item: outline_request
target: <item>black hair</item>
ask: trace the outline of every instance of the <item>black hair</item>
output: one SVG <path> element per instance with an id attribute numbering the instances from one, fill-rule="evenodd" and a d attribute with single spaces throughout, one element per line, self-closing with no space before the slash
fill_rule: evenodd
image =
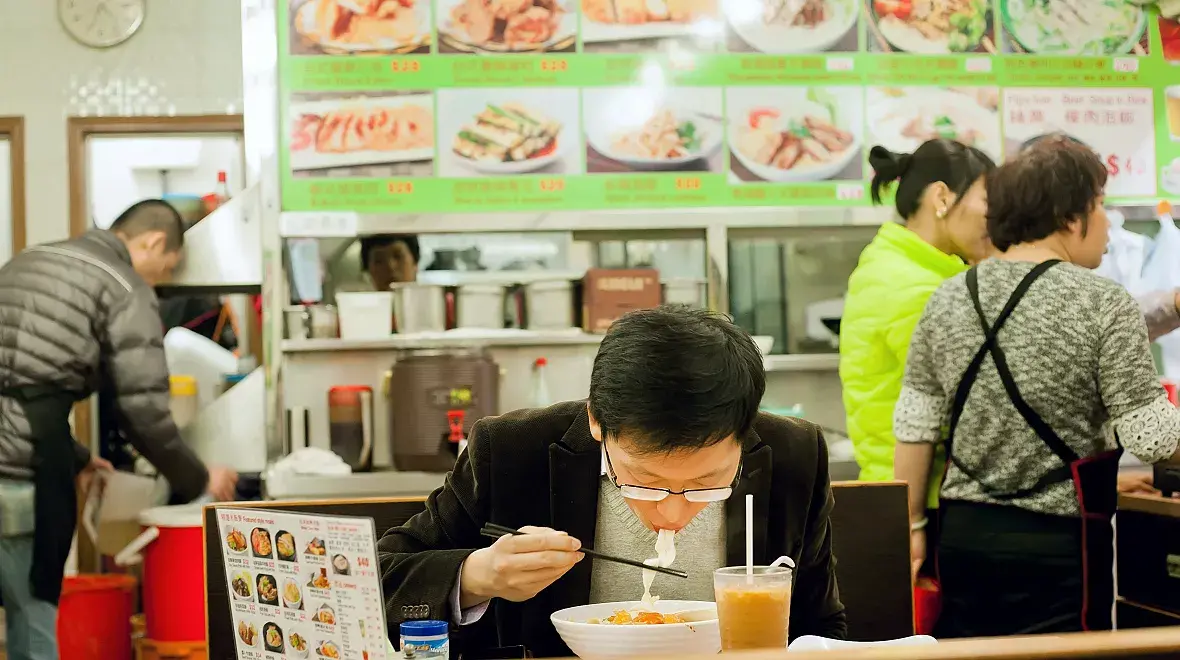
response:
<path id="1" fill-rule="evenodd" d="M 928 186 L 936 182 L 943 182 L 956 196 L 956 204 L 973 184 L 995 168 L 995 164 L 989 156 L 977 148 L 966 146 L 956 141 L 942 138 L 925 141 L 912 155 L 895 153 L 881 146 L 874 146 L 869 153 L 869 162 L 875 171 L 870 188 L 873 204 L 882 204 L 881 191 L 898 181 L 895 197 L 895 208 L 903 219 L 910 219 L 919 209 L 923 195 Z"/>
<path id="2" fill-rule="evenodd" d="M 373 250 L 400 242 L 405 244 L 416 265 L 420 260 L 420 245 L 417 236 L 410 234 L 380 234 L 363 237 L 360 242 L 361 248 L 360 256 L 362 269 L 368 270 L 370 263 L 370 258 Z"/>
<path id="3" fill-rule="evenodd" d="M 1081 222 L 1083 237 L 1088 229 L 1088 216 L 1103 195 L 1108 173 L 1097 153 L 1080 141 L 1064 136 L 1051 136 L 1033 143 L 989 176 L 987 184 L 988 201 L 987 222 L 989 235 L 996 248 L 1002 252 L 1014 245 L 1043 239 L 1058 231 L 1067 229 L 1072 222 Z"/>
<path id="4" fill-rule="evenodd" d="M 667 454 L 713 446 L 734 435 L 740 442 L 752 429 L 765 389 L 764 359 L 750 335 L 722 314 L 681 305 L 666 305 L 628 313 L 614 322 L 603 339 L 595 359 L 590 379 L 589 411 L 601 428 L 603 441 L 627 434 L 630 449 L 642 454 Z"/>
<path id="5" fill-rule="evenodd" d="M 110 226 L 110 231 L 121 234 L 130 240 L 145 233 L 158 231 L 165 233 L 165 250 L 169 252 L 179 251 L 183 247 L 186 225 L 180 213 L 169 202 L 159 199 L 147 199 L 134 204 L 121 213 Z"/>
<path id="6" fill-rule="evenodd" d="M 1087 143 L 1073 136 L 1063 132 L 1051 132 L 1032 137 L 1021 144 L 1018 153 L 1045 141 L 1058 140 L 1062 140 L 1069 141 L 1083 146 L 1090 147 Z"/>

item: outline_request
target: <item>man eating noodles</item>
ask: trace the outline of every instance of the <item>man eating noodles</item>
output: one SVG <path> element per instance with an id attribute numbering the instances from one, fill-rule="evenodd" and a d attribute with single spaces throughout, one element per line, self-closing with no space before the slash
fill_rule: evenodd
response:
<path id="1" fill-rule="evenodd" d="M 744 563 L 744 498 L 751 493 L 755 502 L 754 561 L 762 566 L 788 555 L 797 565 L 789 629 L 792 638 L 807 634 L 843 639 L 847 625 L 836 582 L 829 518 L 832 503 L 826 445 L 818 427 L 806 422 L 758 412 L 765 387 L 764 360 L 750 336 L 722 315 L 676 305 L 629 313 L 613 324 L 603 339 L 592 369 L 589 399 L 486 418 L 474 424 L 465 450 L 442 487 L 430 495 L 424 512 L 382 536 L 378 548 L 391 632 L 406 618 L 433 618 L 457 624 L 451 640 L 459 652 L 521 645 L 538 657 L 572 655 L 549 622 L 550 614 L 564 608 L 591 603 L 639 600 L 644 590 L 640 570 L 612 562 L 584 559 L 580 547 L 639 561 L 653 557 L 658 530 L 675 530 L 676 568 L 688 572 L 689 580 L 658 574 L 651 592 L 665 599 L 713 601 L 713 570 Z M 479 535 L 485 522 L 521 530 L 523 535 L 502 537 L 493 543 Z"/>

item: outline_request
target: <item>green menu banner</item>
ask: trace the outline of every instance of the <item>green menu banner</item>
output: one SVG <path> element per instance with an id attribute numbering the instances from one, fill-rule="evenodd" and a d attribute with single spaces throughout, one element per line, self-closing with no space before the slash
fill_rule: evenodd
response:
<path id="1" fill-rule="evenodd" d="M 1039 135 L 1063 131 L 1087 143 L 1101 155 L 1110 173 L 1108 197 L 1118 203 L 1153 203 L 1160 196 L 1180 197 L 1180 25 L 1121 0 L 401 0 L 285 0 L 280 15 L 282 205 L 287 211 L 478 212 L 757 206 L 858 206 L 868 204 L 868 151 L 874 144 L 905 152 L 934 137 L 950 138 L 978 147 L 999 161 Z"/>

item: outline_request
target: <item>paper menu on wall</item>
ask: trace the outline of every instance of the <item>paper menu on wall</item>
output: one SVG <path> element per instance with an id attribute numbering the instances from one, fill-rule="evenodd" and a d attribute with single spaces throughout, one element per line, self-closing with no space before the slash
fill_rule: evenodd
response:
<path id="1" fill-rule="evenodd" d="M 225 508 L 217 510 L 217 515 L 238 660 L 260 660 L 338 658 L 345 660 L 390 660 L 390 656 L 376 551 L 376 533 L 372 518 L 334 517 L 258 510 Z"/>

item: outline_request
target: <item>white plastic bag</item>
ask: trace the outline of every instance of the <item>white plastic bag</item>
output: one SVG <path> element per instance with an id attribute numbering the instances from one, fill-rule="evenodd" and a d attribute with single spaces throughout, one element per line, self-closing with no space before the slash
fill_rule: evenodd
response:
<path id="1" fill-rule="evenodd" d="M 1107 213 L 1111 223 L 1108 248 L 1096 273 L 1120 283 L 1129 290 L 1136 291 L 1140 285 L 1145 262 L 1152 245 L 1151 239 L 1143 235 L 1127 230 L 1124 226 L 1125 216 L 1117 210 L 1111 210 Z"/>
<path id="2" fill-rule="evenodd" d="M 1169 203 L 1161 202 L 1159 215 L 1160 227 L 1153 249 L 1145 264 L 1139 286 L 1131 291 L 1137 294 L 1180 288 L 1180 227 L 1176 226 Z M 1169 378 L 1180 378 L 1180 332 L 1174 332 L 1156 341 L 1162 348 L 1164 367 L 1164 375 Z"/>

